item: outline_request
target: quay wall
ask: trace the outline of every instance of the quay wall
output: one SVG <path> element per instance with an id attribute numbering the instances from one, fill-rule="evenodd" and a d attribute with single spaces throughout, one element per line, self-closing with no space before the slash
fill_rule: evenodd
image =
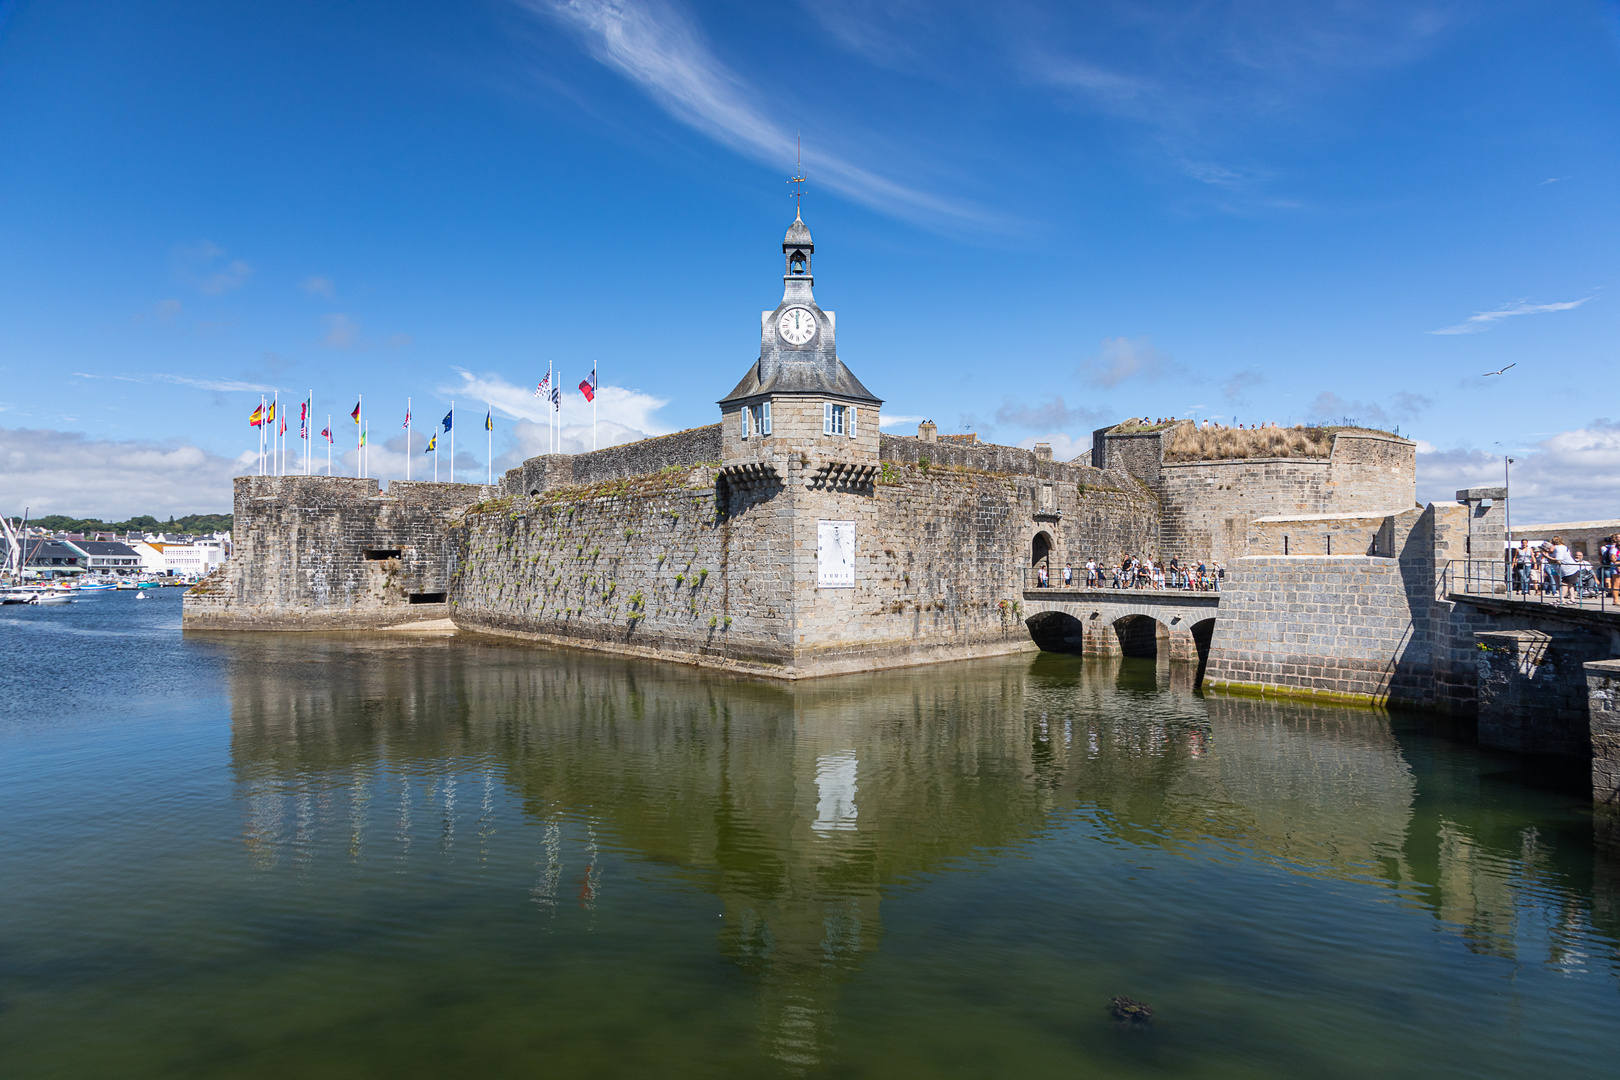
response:
<path id="1" fill-rule="evenodd" d="M 287 630 L 361 629 L 447 618 L 447 593 L 459 556 L 451 525 L 463 509 L 491 489 L 480 485 L 395 481 L 384 494 L 375 479 L 335 477 L 254 476 L 235 479 L 232 559 L 185 593 L 182 622 L 187 629 L 264 629 Z"/>

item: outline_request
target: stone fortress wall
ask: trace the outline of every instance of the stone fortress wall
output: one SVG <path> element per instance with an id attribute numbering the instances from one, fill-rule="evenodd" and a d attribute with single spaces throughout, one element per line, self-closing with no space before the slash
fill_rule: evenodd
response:
<path id="1" fill-rule="evenodd" d="M 1167 560 L 1227 562 L 1248 553 L 1249 525 L 1257 519 L 1282 516 L 1397 513 L 1415 506 L 1415 443 L 1391 434 L 1359 430 L 1334 432 L 1328 457 L 1249 457 L 1220 460 L 1166 460 L 1166 448 L 1188 421 L 1139 430 L 1126 427 L 1099 429 L 1093 436 L 1092 464 L 1100 469 L 1128 471 L 1157 495 L 1165 508 L 1157 555 Z"/>
<path id="2" fill-rule="evenodd" d="M 233 557 L 184 596 L 184 625 L 189 629 L 361 629 L 448 618 L 450 585 L 461 554 L 452 527 L 464 507 L 491 489 L 479 485 L 395 481 L 384 494 L 375 479 L 291 476 L 248 476 L 235 479 Z"/>
<path id="3" fill-rule="evenodd" d="M 830 485 L 815 462 L 779 461 L 780 475 L 758 479 L 762 459 L 726 467 L 626 454 L 642 470 L 637 476 L 590 485 L 551 486 L 532 496 L 536 460 L 510 472 L 501 496 L 468 508 L 459 525 L 463 558 L 450 597 L 456 625 L 470 630 L 794 677 L 1035 648 L 1018 613 L 1035 534 L 1043 532 L 1056 560 L 1067 550 L 1139 550 L 1152 543 L 1158 523 L 1158 503 L 1131 477 L 1045 460 L 1032 476 L 935 462 L 905 450 L 919 440 L 882 437 L 882 464 L 857 491 Z M 815 589 L 815 521 L 831 518 L 856 522 L 855 586 L 847 589 Z M 1036 461 L 1032 452 L 995 446 L 960 458 L 992 465 Z M 743 460 L 741 448 L 727 448 L 728 460 Z"/>

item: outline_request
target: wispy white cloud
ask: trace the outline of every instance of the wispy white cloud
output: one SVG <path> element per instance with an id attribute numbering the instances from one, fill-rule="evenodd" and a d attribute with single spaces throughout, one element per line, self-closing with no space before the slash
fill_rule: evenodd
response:
<path id="1" fill-rule="evenodd" d="M 1098 353 L 1082 362 L 1076 373 L 1088 383 L 1099 388 L 1112 388 L 1132 378 L 1153 381 L 1182 370 L 1169 355 L 1155 348 L 1147 337 L 1134 340 L 1122 337 L 1104 340 Z"/>
<path id="2" fill-rule="evenodd" d="M 792 129 L 771 119 L 762 103 L 766 95 L 714 56 L 696 24 L 684 12 L 661 0 L 518 0 L 520 6 L 559 21 L 582 37 L 597 60 L 636 84 L 674 118 L 753 160 L 779 167 L 794 161 L 798 143 Z M 926 223 L 943 215 L 956 221 L 996 225 L 995 215 L 968 205 L 910 188 L 835 155 L 819 152 L 812 161 L 816 180 L 858 202 L 892 215 Z"/>
<path id="3" fill-rule="evenodd" d="M 1092 449 L 1092 441 L 1089 436 L 1073 437 L 1060 431 L 1041 436 L 1031 436 L 1014 444 L 1022 448 L 1031 449 L 1040 441 L 1051 445 L 1055 461 L 1071 462 L 1078 458 L 1084 458 L 1084 464 L 1090 464 L 1090 456 Z"/>
<path id="4" fill-rule="evenodd" d="M 231 459 L 177 440 L 160 442 L 97 440 L 80 433 L 47 429 L 0 429 L 0 507 L 29 508 L 34 515 L 61 513 L 115 520 L 139 514 L 159 516 L 228 511 L 232 504 L 232 477 L 246 472 L 256 461 L 256 450 Z"/>
<path id="5" fill-rule="evenodd" d="M 228 252 L 211 241 L 203 240 L 194 244 L 178 246 L 171 250 L 171 261 L 177 275 L 204 294 L 218 295 L 241 287 L 252 274 L 252 267 L 244 260 L 227 258 Z"/>
<path id="6" fill-rule="evenodd" d="M 312 276 L 303 281 L 300 286 L 305 292 L 328 299 L 335 298 L 335 283 L 330 279 L 318 276 Z"/>
<path id="7" fill-rule="evenodd" d="M 328 328 L 322 342 L 324 346 L 336 349 L 351 349 L 359 342 L 360 327 L 358 322 L 345 313 L 333 313 L 324 317 Z"/>
<path id="8" fill-rule="evenodd" d="M 1459 324 L 1427 332 L 1436 335 L 1451 335 L 1477 333 L 1490 329 L 1497 323 L 1511 317 L 1571 310 L 1579 307 L 1591 300 L 1591 296 L 1572 301 L 1537 304 L 1533 304 L 1525 300 L 1520 300 L 1489 311 L 1479 312 Z"/>
<path id="9" fill-rule="evenodd" d="M 880 414 L 879 428 L 896 428 L 916 426 L 928 418 L 920 415 L 894 414 Z"/>
<path id="10" fill-rule="evenodd" d="M 1620 423 L 1597 418 L 1581 428 L 1555 433 L 1534 444 L 1528 452 L 1514 452 L 1515 463 L 1512 468 L 1512 510 L 1515 523 L 1556 522 L 1615 518 L 1615 507 L 1620 504 Z M 1427 444 L 1420 444 L 1418 459 L 1418 498 L 1422 502 L 1450 500 L 1458 489 L 1473 486 L 1497 486 L 1503 482 L 1503 455 L 1464 447 L 1443 452 Z"/>
<path id="11" fill-rule="evenodd" d="M 101 375 L 74 371 L 73 376 L 80 378 L 122 381 L 139 383 L 162 382 L 217 392 L 237 392 L 274 393 L 278 388 L 272 385 L 233 380 L 211 379 L 202 379 L 163 373 L 148 373 L 137 375 Z"/>
<path id="12" fill-rule="evenodd" d="M 1392 393 L 1385 404 L 1374 401 L 1348 400 L 1331 391 L 1323 391 L 1313 401 L 1306 416 L 1312 421 L 1327 424 L 1355 424 L 1386 427 L 1392 424 L 1407 423 L 1415 419 L 1433 403 L 1433 399 L 1424 395 L 1403 391 Z"/>
<path id="13" fill-rule="evenodd" d="M 1120 120 L 1136 129 L 1163 160 L 1180 173 L 1236 199 L 1230 206 L 1294 206 L 1296 201 L 1262 194 L 1275 181 L 1271 170 L 1259 161 L 1245 161 L 1242 146 L 1257 128 L 1294 123 L 1343 82 L 1414 60 L 1467 12 L 1451 0 L 1429 0 L 1403 5 L 1264 3 L 1251 0 L 1221 0 L 1180 8 L 1173 18 L 1149 16 L 1135 0 L 1099 0 L 1068 26 L 1047 18 L 1029 19 L 1008 8 L 1004 33 L 1020 76 L 1082 109 Z"/>
<path id="14" fill-rule="evenodd" d="M 598 427 L 598 445 L 609 445 L 669 432 L 669 427 L 657 421 L 653 414 L 668 404 L 667 400 L 633 389 L 602 383 L 597 390 L 595 416 Z M 516 386 L 495 375 L 479 375 L 457 368 L 461 383 L 440 387 L 437 392 L 446 398 L 468 403 L 490 403 L 499 414 L 545 426 L 550 416 L 546 400 L 534 396 L 533 387 Z M 592 406 L 577 389 L 578 379 L 569 375 L 561 380 L 563 391 L 559 418 L 564 428 L 583 428 L 585 435 L 584 450 L 590 450 L 589 432 L 593 417 Z M 604 442 L 602 436 L 609 425 L 622 436 Z M 578 374 L 582 377 L 587 373 L 583 368 Z"/>
<path id="15" fill-rule="evenodd" d="M 1031 429 L 1054 431 L 1066 428 L 1084 427 L 1088 430 L 1100 424 L 1109 414 L 1108 408 L 1068 407 L 1062 395 L 1053 395 L 1038 403 L 1005 403 L 994 413 L 997 423 L 1027 430 Z"/>

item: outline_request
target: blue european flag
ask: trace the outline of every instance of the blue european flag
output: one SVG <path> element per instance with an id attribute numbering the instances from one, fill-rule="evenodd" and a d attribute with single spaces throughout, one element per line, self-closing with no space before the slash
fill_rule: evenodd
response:
<path id="1" fill-rule="evenodd" d="M 447 413 L 442 422 L 443 428 L 446 432 L 450 431 L 452 426 L 453 410 Z"/>

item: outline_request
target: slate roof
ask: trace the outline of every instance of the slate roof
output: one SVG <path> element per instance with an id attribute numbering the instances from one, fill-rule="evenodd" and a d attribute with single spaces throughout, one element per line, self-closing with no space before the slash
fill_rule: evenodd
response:
<path id="1" fill-rule="evenodd" d="M 883 404 L 853 374 L 841 360 L 834 357 L 829 359 L 795 360 L 763 358 L 752 365 L 734 390 L 719 402 L 723 405 L 733 401 L 765 395 L 796 394 L 830 395 L 874 405 Z"/>

